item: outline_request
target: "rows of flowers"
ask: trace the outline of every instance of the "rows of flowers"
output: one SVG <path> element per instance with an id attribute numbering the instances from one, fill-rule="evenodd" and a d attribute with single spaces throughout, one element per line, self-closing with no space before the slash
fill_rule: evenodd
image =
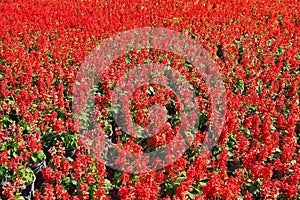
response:
<path id="1" fill-rule="evenodd" d="M 244 0 L 220 1 L 135 0 L 101 1 L 87 0 L 77 1 L 73 0 L 57 1 L 4 0 L 0 4 L 0 199 L 152 199 L 300 199 L 300 193 L 300 114 L 299 90 L 300 80 L 300 5 L 297 0 L 275 1 Z M 128 149 L 138 153 L 153 151 L 166 144 L 175 136 L 180 120 L 176 98 L 173 93 L 157 85 L 149 85 L 135 92 L 130 113 L 138 125 L 148 125 L 151 119 L 146 110 L 157 101 L 166 107 L 168 118 L 163 124 L 163 129 L 157 132 L 153 137 L 146 140 L 128 136 L 114 121 L 110 98 L 115 82 L 128 70 L 139 64 L 150 62 L 166 64 L 182 72 L 196 88 L 201 112 L 201 122 L 195 139 L 191 147 L 179 158 L 169 165 L 159 170 L 146 173 L 132 173 L 114 169 L 106 165 L 87 148 L 81 137 L 82 131 L 73 115 L 72 106 L 74 89 L 78 72 L 87 55 L 105 39 L 123 31 L 143 27 L 162 27 L 181 32 L 194 39 L 209 52 L 221 74 L 226 88 L 226 117 L 220 138 L 211 151 L 203 156 L 200 152 L 201 143 L 207 133 L 210 120 L 210 95 L 202 78 L 193 79 L 190 65 L 182 58 L 167 52 L 151 49 L 130 53 L 114 61 L 105 75 L 95 95 L 98 121 L 97 127 L 103 129 L 107 137 L 122 149 Z M 116 160 L 125 168 L 128 160 Z M 160 165 L 162 160 L 156 159 L 153 164 Z M 159 120 L 164 116 L 156 116 Z"/>

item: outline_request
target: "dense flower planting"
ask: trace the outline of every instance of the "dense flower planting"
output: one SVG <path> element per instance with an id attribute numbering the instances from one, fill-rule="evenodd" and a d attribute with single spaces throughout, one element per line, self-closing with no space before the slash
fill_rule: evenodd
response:
<path id="1" fill-rule="evenodd" d="M 43 1 L 8 1 L 0 1 L 0 193 L 0 199 L 125 199 L 300 199 L 300 165 L 300 118 L 299 86 L 300 80 L 300 4 L 297 0 L 275 1 L 244 0 L 220 1 L 216 0 L 208 1 L 143 0 L 95 1 L 59 1 L 55 0 Z M 170 165 L 162 169 L 147 173 L 129 173 L 112 169 L 91 154 L 80 138 L 80 130 L 72 113 L 72 97 L 76 81 L 76 76 L 84 59 L 104 39 L 123 31 L 148 26 L 167 28 L 181 32 L 194 39 L 209 52 L 221 74 L 226 87 L 226 118 L 220 138 L 212 150 L 203 157 L 198 151 L 208 127 L 210 116 L 210 96 L 203 80 L 190 78 L 190 82 L 198 87 L 199 104 L 202 115 L 198 134 L 190 149 Z M 167 107 L 169 117 L 162 130 L 158 131 L 155 136 L 146 141 L 133 137 L 128 137 L 114 123 L 109 99 L 115 80 L 119 79 L 126 70 L 135 67 L 134 63 L 158 62 L 170 65 L 187 76 L 192 73 L 188 64 L 182 58 L 167 52 L 151 49 L 125 55 L 113 63 L 101 81 L 101 85 L 95 95 L 99 125 L 108 134 L 113 133 L 109 138 L 118 145 L 136 152 L 152 151 L 169 142 L 176 133 L 176 127 L 179 121 L 177 100 L 173 93 L 157 85 L 149 85 L 135 92 L 130 112 L 137 124 L 146 125 L 151 121 L 146 108 L 156 102 Z M 117 161 L 125 167 L 126 159 Z M 154 164 L 159 165 L 161 160 L 154 160 Z M 28 188 L 33 190 L 26 194 Z M 159 118 L 164 116 L 151 116 Z"/>

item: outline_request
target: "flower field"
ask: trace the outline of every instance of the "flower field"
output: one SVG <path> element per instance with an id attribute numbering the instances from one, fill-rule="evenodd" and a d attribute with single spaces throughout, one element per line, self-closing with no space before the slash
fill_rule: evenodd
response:
<path id="1" fill-rule="evenodd" d="M 241 0 L 222 1 L 216 0 L 181 1 L 177 0 L 120 0 L 116 1 L 104 0 L 37 0 L 2 0 L 0 4 L 0 199 L 71 200 L 88 199 L 141 199 L 158 200 L 177 199 L 183 200 L 194 199 L 300 199 L 300 54 L 300 2 L 296 0 L 275 1 Z M 94 77 L 83 69 L 87 61 L 94 62 L 89 56 L 99 46 L 114 36 L 130 30 L 139 30 L 146 27 L 156 27 L 180 33 L 182 37 L 189 38 L 208 53 L 215 69 L 209 64 L 199 70 L 187 58 L 181 55 L 151 46 L 143 49 L 134 49 L 116 58 L 97 79 L 97 83 L 91 96 L 87 95 L 89 83 Z M 187 90 L 179 81 L 172 82 L 175 92 L 164 85 L 152 82 L 139 87 L 117 85 L 128 71 L 140 67 L 137 74 L 131 74 L 134 80 L 140 79 L 139 74 L 149 73 L 153 79 L 161 83 L 165 80 L 155 76 L 155 70 L 148 70 L 149 66 L 159 67 L 153 63 L 178 71 L 187 81 L 196 99 L 192 104 Z M 116 87 L 121 94 L 126 89 L 135 89 L 129 99 L 121 98 L 128 103 L 112 107 Z M 94 102 L 93 115 L 77 112 L 81 108 L 77 104 Z M 221 95 L 223 99 L 224 112 L 215 109 L 214 100 Z M 215 94 L 221 84 L 216 81 L 216 70 L 220 76 L 224 90 L 224 95 Z M 153 159 L 143 155 L 166 149 L 166 153 Z M 105 140 L 118 149 L 118 157 L 114 159 L 114 151 L 105 148 Z M 188 143 L 188 148 L 172 157 L 172 151 L 183 149 L 184 144 L 176 141 L 182 139 Z M 193 136 L 186 134 L 194 127 L 188 126 L 192 120 L 197 122 Z M 223 122 L 213 120 L 225 114 Z M 184 115 L 179 111 L 186 109 L 190 115 Z M 136 126 L 128 125 L 127 120 L 132 120 Z M 97 152 L 104 152 L 105 157 L 97 156 Z M 148 127 L 147 132 L 136 127 Z M 152 137 L 139 137 L 147 133 Z M 174 40 L 165 36 L 165 41 Z M 168 77 L 177 76 L 170 73 Z"/>

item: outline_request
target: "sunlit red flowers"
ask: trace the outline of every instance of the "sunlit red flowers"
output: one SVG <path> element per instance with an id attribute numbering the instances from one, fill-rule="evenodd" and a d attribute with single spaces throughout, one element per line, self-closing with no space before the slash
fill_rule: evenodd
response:
<path id="1" fill-rule="evenodd" d="M 15 1 L 7 0 L 0 3 L 0 199 L 88 199 L 278 199 L 300 199 L 300 165 L 300 104 L 299 100 L 300 70 L 300 5 L 297 0 L 273 1 L 244 0 L 220 1 L 135 0 L 41 1 Z M 117 59 L 102 78 L 95 95 L 97 124 L 104 130 L 104 135 L 98 138 L 106 136 L 117 146 L 137 152 L 145 152 L 154 151 L 172 140 L 178 131 L 180 105 L 172 92 L 155 85 L 148 85 L 136 91 L 128 107 L 123 111 L 139 125 L 149 125 L 151 119 L 163 119 L 167 122 L 158 125 L 164 127 L 151 138 L 143 140 L 129 136 L 114 123 L 111 106 L 111 92 L 116 82 L 125 72 L 139 64 L 154 62 L 165 64 L 179 70 L 196 87 L 201 113 L 199 130 L 191 148 L 172 164 L 158 171 L 146 173 L 128 173 L 113 169 L 94 157 L 79 136 L 85 130 L 81 130 L 72 113 L 73 92 L 76 85 L 76 77 L 82 63 L 88 54 L 105 39 L 123 31 L 149 26 L 154 27 L 162 27 L 181 32 L 195 39 L 210 54 L 222 76 L 226 89 L 226 117 L 221 136 L 212 150 L 204 155 L 200 153 L 200 147 L 209 126 L 211 114 L 211 97 L 201 77 L 195 77 L 189 64 L 181 57 L 155 49 L 132 52 Z M 149 114 L 149 107 L 155 103 L 166 106 L 167 117 Z M 129 158 L 121 157 L 116 162 L 125 168 Z M 159 166 L 166 157 L 149 162 Z M 98 145 L 96 150 L 102 150 L 104 146 Z M 161 113 L 161 108 L 157 108 L 156 113 Z"/>

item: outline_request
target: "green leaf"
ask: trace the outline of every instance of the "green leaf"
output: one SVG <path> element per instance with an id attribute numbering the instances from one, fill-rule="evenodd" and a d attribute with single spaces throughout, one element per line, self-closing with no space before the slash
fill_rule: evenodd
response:
<path id="1" fill-rule="evenodd" d="M 191 193 L 189 193 L 188 196 L 192 199 L 196 198 L 195 197 L 195 195 Z"/>
<path id="2" fill-rule="evenodd" d="M 199 185 L 196 185 L 194 188 L 194 190 L 196 193 L 197 194 L 201 194 L 201 189 Z M 201 182 L 200 181 L 200 183 L 201 183 Z"/>
<path id="3" fill-rule="evenodd" d="M 152 93 L 153 95 L 155 92 L 153 87 L 151 85 L 149 89 Z"/>
<path id="4" fill-rule="evenodd" d="M 112 183 L 107 179 L 105 179 L 105 184 L 109 185 L 110 184 Z"/>
<path id="5" fill-rule="evenodd" d="M 69 177 L 67 177 L 62 180 L 68 185 L 70 184 L 71 180 L 71 178 Z"/>
<path id="6" fill-rule="evenodd" d="M 76 186 L 77 185 L 77 181 L 75 180 L 71 180 L 71 183 Z"/>
<path id="7" fill-rule="evenodd" d="M 32 159 L 34 163 L 37 163 L 38 160 L 37 157 L 33 156 L 31 156 L 31 160 Z"/>
<path id="8" fill-rule="evenodd" d="M 240 78 L 237 82 L 238 87 L 242 92 L 244 89 L 244 81 L 241 79 Z"/>
<path id="9" fill-rule="evenodd" d="M 13 156 L 15 159 L 18 155 L 16 152 L 13 152 Z"/>
<path id="10" fill-rule="evenodd" d="M 206 182 L 200 182 L 201 187 L 202 186 L 206 186 L 207 185 Z"/>
<path id="11" fill-rule="evenodd" d="M 43 151 L 40 151 L 37 156 L 39 160 L 40 160 L 44 159 L 45 155 Z"/>

